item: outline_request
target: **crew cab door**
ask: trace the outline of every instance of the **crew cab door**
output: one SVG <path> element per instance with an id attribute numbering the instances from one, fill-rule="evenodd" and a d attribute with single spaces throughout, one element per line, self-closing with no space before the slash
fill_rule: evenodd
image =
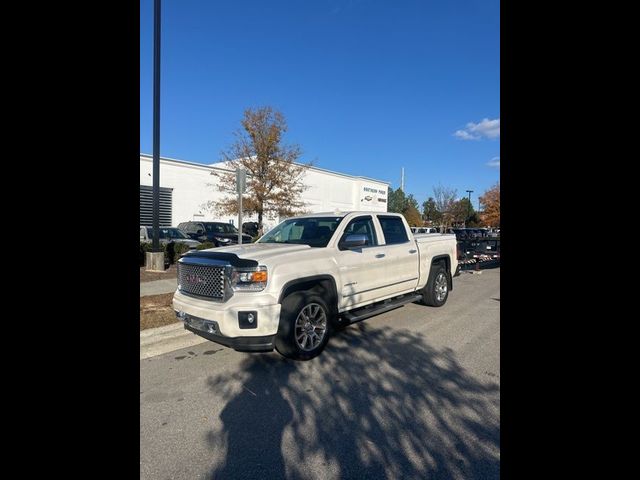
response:
<path id="1" fill-rule="evenodd" d="M 402 217 L 382 214 L 377 215 L 384 243 L 383 249 L 385 254 L 384 276 L 389 287 L 386 292 L 397 295 L 413 291 L 417 285 L 419 274 L 419 259 L 418 248 L 412 235 L 408 235 L 408 230 Z"/>
<path id="2" fill-rule="evenodd" d="M 337 244 L 336 260 L 339 268 L 340 276 L 340 283 L 337 287 L 340 294 L 339 310 L 354 308 L 360 304 L 369 303 L 379 295 L 386 282 L 385 275 L 385 252 L 379 241 L 374 220 L 370 214 L 353 218 L 346 226 Z M 348 249 L 341 244 L 348 236 L 353 234 L 367 236 L 367 242 L 364 246 Z"/>

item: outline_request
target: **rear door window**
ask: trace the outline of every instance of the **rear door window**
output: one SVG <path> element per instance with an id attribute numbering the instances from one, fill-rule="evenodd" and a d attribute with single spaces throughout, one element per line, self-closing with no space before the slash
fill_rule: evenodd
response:
<path id="1" fill-rule="evenodd" d="M 392 216 L 377 216 L 382 229 L 386 244 L 388 245 L 405 243 L 409 241 L 404 223 L 400 217 Z"/>

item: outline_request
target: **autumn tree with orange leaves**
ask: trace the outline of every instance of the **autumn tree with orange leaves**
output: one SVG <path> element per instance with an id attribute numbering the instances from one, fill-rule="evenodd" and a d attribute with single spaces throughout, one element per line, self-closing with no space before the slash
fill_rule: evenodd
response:
<path id="1" fill-rule="evenodd" d="M 262 229 L 263 217 L 280 215 L 289 216 L 304 212 L 305 203 L 300 199 L 305 187 L 302 179 L 309 164 L 300 164 L 296 162 L 301 155 L 301 149 L 297 144 L 287 145 L 282 141 L 287 125 L 283 114 L 268 106 L 255 109 L 247 109 L 241 122 L 242 128 L 235 132 L 236 140 L 226 151 L 222 152 L 222 160 L 230 171 L 213 173 L 219 180 L 219 188 L 230 195 L 217 202 L 209 202 L 209 207 L 221 214 L 231 215 L 239 212 L 236 189 L 236 169 L 243 169 L 247 171 L 246 192 L 243 196 L 243 211 L 249 215 L 257 214 L 259 229 Z"/>
<path id="2" fill-rule="evenodd" d="M 479 198 L 480 202 L 483 207 L 483 211 L 480 216 L 483 226 L 500 228 L 500 184 L 499 182 L 494 186 L 488 190 Z"/>

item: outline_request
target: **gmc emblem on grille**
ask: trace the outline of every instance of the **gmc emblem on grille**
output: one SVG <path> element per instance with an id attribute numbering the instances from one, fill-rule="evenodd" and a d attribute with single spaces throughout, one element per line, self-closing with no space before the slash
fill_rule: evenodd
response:
<path id="1" fill-rule="evenodd" d="M 194 284 L 206 284 L 206 280 L 201 277 L 197 275 L 191 275 L 187 274 L 186 276 L 185 274 L 185 280 L 187 283 Z"/>

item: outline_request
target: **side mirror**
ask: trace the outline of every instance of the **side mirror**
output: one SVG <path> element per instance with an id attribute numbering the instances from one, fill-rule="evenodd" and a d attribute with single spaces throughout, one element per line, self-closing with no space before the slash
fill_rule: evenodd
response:
<path id="1" fill-rule="evenodd" d="M 360 234 L 351 234 L 346 237 L 339 245 L 339 249 L 348 249 L 360 247 L 366 245 L 367 241 L 367 236 Z"/>

